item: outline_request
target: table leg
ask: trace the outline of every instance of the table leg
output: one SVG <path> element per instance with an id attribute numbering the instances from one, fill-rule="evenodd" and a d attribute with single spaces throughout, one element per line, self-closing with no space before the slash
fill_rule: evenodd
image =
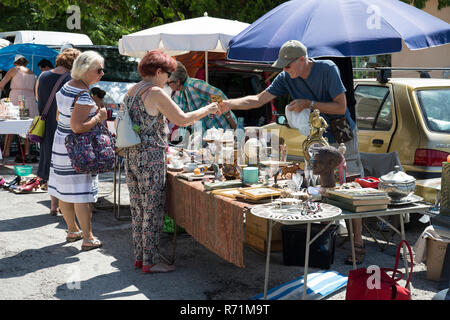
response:
<path id="1" fill-rule="evenodd" d="M 170 264 L 173 265 L 175 260 L 176 246 L 177 230 L 178 227 L 175 221 L 175 219 L 173 219 L 174 221 L 174 228 L 173 245 L 173 251 L 171 260 Z"/>
<path id="2" fill-rule="evenodd" d="M 117 212 L 117 216 L 119 220 L 120 218 L 120 211 L 121 187 L 121 159 L 119 155 L 118 160 L 118 199 Z"/>
<path id="3" fill-rule="evenodd" d="M 311 223 L 309 222 L 307 225 L 306 245 L 305 256 L 304 275 L 303 282 L 303 295 L 302 299 L 305 300 L 306 300 L 307 288 L 307 280 L 309 261 L 310 239 L 311 227 Z"/>
<path id="4" fill-rule="evenodd" d="M 408 255 L 408 254 L 405 248 L 405 246 L 403 243 L 402 247 L 403 261 L 404 261 L 406 277 L 405 279 L 408 279 L 409 275 Z M 401 236 L 402 240 L 406 240 L 405 234 L 404 223 L 403 214 L 399 214 L 400 218 Z M 408 284 L 408 290 L 410 290 L 410 284 Z M 412 260 L 411 263 L 413 263 Z"/>
<path id="5" fill-rule="evenodd" d="M 117 166 L 117 155 L 115 155 L 114 162 L 114 166 L 113 183 L 114 192 L 113 205 L 113 210 L 114 216 L 116 219 L 118 218 L 116 214 L 116 184 Z"/>
<path id="6" fill-rule="evenodd" d="M 268 238 L 266 260 L 265 276 L 264 289 L 264 300 L 267 300 L 267 292 L 268 286 L 269 270 L 270 260 L 271 246 L 272 230 L 273 222 L 270 218 L 268 221 Z"/>
<path id="7" fill-rule="evenodd" d="M 356 270 L 356 260 L 355 256 L 354 241 L 354 235 L 353 230 L 352 219 L 349 219 L 349 234 L 351 246 L 352 260 L 353 265 L 353 269 Z"/>

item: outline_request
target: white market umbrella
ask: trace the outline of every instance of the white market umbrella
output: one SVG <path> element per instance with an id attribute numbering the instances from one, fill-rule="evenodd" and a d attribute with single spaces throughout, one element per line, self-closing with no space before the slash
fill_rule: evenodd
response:
<path id="1" fill-rule="evenodd" d="M 5 39 L 1 38 L 0 39 L 0 48 L 6 47 L 7 46 L 11 44 L 11 42 Z"/>
<path id="2" fill-rule="evenodd" d="M 141 58 L 150 50 L 158 49 L 167 54 L 173 56 L 184 54 L 190 51 L 205 51 L 205 64 L 206 80 L 208 83 L 208 52 L 226 52 L 231 39 L 249 26 L 249 24 L 233 20 L 209 17 L 206 12 L 203 17 L 188 19 L 158 26 L 127 35 L 123 35 L 119 42 L 118 46 L 120 54 Z"/>

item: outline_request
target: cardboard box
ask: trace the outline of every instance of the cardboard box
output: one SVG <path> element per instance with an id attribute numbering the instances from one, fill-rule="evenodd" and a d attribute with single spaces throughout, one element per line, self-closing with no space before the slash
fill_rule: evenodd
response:
<path id="1" fill-rule="evenodd" d="M 444 260 L 448 243 L 430 238 L 427 238 L 427 256 L 426 260 L 427 268 L 427 279 L 430 280 L 439 281 L 441 274 Z"/>
<path id="2" fill-rule="evenodd" d="M 245 242 L 253 248 L 260 252 L 267 253 L 268 226 L 269 220 L 262 218 L 256 216 L 247 211 L 245 217 Z M 282 241 L 281 224 L 277 223 L 272 225 L 272 235 L 271 252 L 282 251 Z"/>
<path id="3" fill-rule="evenodd" d="M 245 233 L 249 232 L 250 233 L 258 236 L 264 239 L 268 239 L 268 226 L 269 220 L 267 219 L 261 218 L 254 215 L 247 211 L 245 221 Z M 273 225 L 272 230 L 272 240 L 282 240 L 281 226 L 280 222 Z"/>
<path id="4" fill-rule="evenodd" d="M 250 246 L 258 251 L 262 253 L 267 253 L 267 243 L 268 245 L 267 239 L 252 233 L 246 231 L 245 234 L 245 242 Z M 271 248 L 271 252 L 282 251 L 283 247 L 282 246 L 282 240 L 273 240 L 272 238 Z"/>

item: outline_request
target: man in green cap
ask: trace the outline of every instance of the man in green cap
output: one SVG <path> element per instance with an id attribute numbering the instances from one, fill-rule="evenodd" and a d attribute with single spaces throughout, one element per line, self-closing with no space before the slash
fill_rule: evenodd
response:
<path id="1" fill-rule="evenodd" d="M 347 131 L 347 141 L 338 140 L 343 137 L 335 137 L 330 129 L 323 136 L 327 138 L 330 145 L 338 148 L 340 142 L 345 142 L 347 149 L 346 155 L 347 171 L 364 175 L 358 149 L 358 143 L 355 123 L 351 118 L 348 108 L 345 94 L 346 90 L 342 82 L 338 68 L 335 63 L 330 60 L 315 60 L 308 57 L 306 46 L 296 40 L 289 40 L 283 44 L 280 49 L 278 59 L 271 65 L 282 70 L 267 89 L 256 95 L 252 95 L 240 98 L 225 100 L 220 104 L 223 113 L 231 109 L 244 110 L 257 108 L 267 103 L 278 96 L 289 94 L 293 100 L 287 106 L 288 110 L 298 112 L 308 108 L 312 110 L 318 109 L 330 128 L 332 120 L 337 119 L 343 120 L 348 124 Z M 357 265 L 363 262 L 365 251 L 361 233 L 361 219 L 353 219 L 356 259 Z M 347 259 L 346 263 L 351 263 L 351 259 Z"/>

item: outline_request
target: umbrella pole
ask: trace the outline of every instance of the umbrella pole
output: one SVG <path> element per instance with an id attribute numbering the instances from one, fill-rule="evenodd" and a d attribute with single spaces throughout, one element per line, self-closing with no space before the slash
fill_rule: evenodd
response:
<path id="1" fill-rule="evenodd" d="M 208 51 L 205 51 L 205 80 L 208 84 L 209 83 L 208 70 Z"/>

